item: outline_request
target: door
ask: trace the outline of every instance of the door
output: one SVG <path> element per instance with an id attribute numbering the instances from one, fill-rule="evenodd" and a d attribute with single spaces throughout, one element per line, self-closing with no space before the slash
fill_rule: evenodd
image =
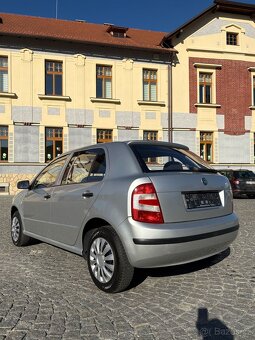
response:
<path id="1" fill-rule="evenodd" d="M 62 243 L 70 245 L 74 245 L 80 230 L 83 226 L 86 215 L 96 199 L 102 187 L 106 169 L 105 152 L 101 147 L 97 149 L 89 149 L 74 153 L 66 169 L 60 186 L 56 186 L 53 191 L 51 200 L 52 208 L 52 228 L 54 231 L 52 237 L 55 240 Z"/>
<path id="2" fill-rule="evenodd" d="M 26 196 L 23 201 L 23 214 L 25 229 L 26 231 L 45 237 L 50 237 L 51 221 L 51 197 L 54 186 L 63 168 L 68 156 L 64 156 L 51 163 L 40 173 L 32 184 L 32 188 L 28 191 Z"/>

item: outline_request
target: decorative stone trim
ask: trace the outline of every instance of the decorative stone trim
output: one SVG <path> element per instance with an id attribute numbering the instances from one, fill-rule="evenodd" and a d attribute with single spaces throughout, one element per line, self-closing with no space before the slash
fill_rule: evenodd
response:
<path id="1" fill-rule="evenodd" d="M 216 108 L 220 108 L 221 106 L 220 104 L 212 103 L 198 103 L 194 104 L 195 106 L 196 107 L 201 107 Z"/>
<path id="2" fill-rule="evenodd" d="M 194 65 L 193 63 L 194 67 L 198 68 L 211 69 L 221 69 L 222 67 L 223 66 L 219 64 L 215 64 L 199 63 L 194 63 Z"/>
<path id="3" fill-rule="evenodd" d="M 16 99 L 17 97 L 16 93 L 2 92 L 0 92 L 0 97 L 3 97 Z"/>
<path id="4" fill-rule="evenodd" d="M 108 103 L 119 104 L 121 103 L 120 99 L 114 99 L 102 98 L 90 97 L 90 99 L 92 103 L 96 102 L 101 103 Z"/>
<path id="5" fill-rule="evenodd" d="M 42 100 L 58 100 L 67 101 L 71 101 L 71 97 L 70 96 L 66 96 L 50 95 L 38 94 L 38 98 Z"/>
<path id="6" fill-rule="evenodd" d="M 34 178 L 35 174 L 0 174 L 0 187 L 3 187 L 3 185 L 6 189 L 7 190 L 1 193 L 0 191 L 0 194 L 5 195 L 14 195 L 21 190 L 17 189 L 17 182 L 23 180 L 30 180 L 30 181 Z"/>
<path id="7" fill-rule="evenodd" d="M 164 107 L 165 106 L 165 102 L 161 101 L 149 101 L 139 100 L 137 101 L 138 105 L 143 105 L 156 106 L 160 106 Z"/>

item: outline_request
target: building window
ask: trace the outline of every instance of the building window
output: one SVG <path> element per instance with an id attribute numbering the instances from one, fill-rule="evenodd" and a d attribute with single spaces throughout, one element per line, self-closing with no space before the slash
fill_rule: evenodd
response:
<path id="1" fill-rule="evenodd" d="M 45 133 L 45 161 L 48 162 L 57 157 L 61 155 L 63 151 L 63 129 L 61 128 L 46 128 Z"/>
<path id="2" fill-rule="evenodd" d="M 144 69 L 143 72 L 143 100 L 146 101 L 157 101 L 157 71 L 155 70 Z"/>
<path id="3" fill-rule="evenodd" d="M 143 140 L 147 140 L 156 141 L 158 140 L 158 132 L 156 131 L 144 131 L 143 134 Z M 155 157 L 149 157 L 151 158 L 146 158 L 146 163 L 157 163 L 157 158 Z"/>
<path id="4" fill-rule="evenodd" d="M 113 37 L 121 38 L 125 38 L 126 36 L 127 35 L 123 32 L 112 32 Z"/>
<path id="5" fill-rule="evenodd" d="M 8 92 L 8 58 L 6 57 L 0 57 L 0 92 Z"/>
<path id="6" fill-rule="evenodd" d="M 227 45 L 238 45 L 238 33 L 227 32 L 226 35 L 226 41 Z"/>
<path id="7" fill-rule="evenodd" d="M 255 106 L 255 76 L 253 76 L 253 94 L 252 105 Z"/>
<path id="8" fill-rule="evenodd" d="M 63 72 L 63 63 L 58 61 L 46 61 L 45 64 L 45 94 L 48 95 L 57 95 L 62 96 L 62 92 Z"/>
<path id="9" fill-rule="evenodd" d="M 212 103 L 212 74 L 210 73 L 199 73 L 199 103 L 204 103 L 209 104 L 207 103 Z"/>
<path id="10" fill-rule="evenodd" d="M 112 142 L 113 138 L 112 137 L 112 130 L 108 129 L 98 129 L 97 132 L 97 143 L 101 143 Z"/>
<path id="11" fill-rule="evenodd" d="M 205 161 L 212 162 L 213 160 L 213 154 L 212 156 L 213 150 L 213 133 L 211 132 L 200 132 L 200 157 L 204 159 Z"/>
<path id="12" fill-rule="evenodd" d="M 0 161 L 3 162 L 7 162 L 8 160 L 8 127 L 6 126 L 0 126 Z"/>
<path id="13" fill-rule="evenodd" d="M 96 97 L 99 98 L 106 98 L 111 99 L 112 97 L 112 68 L 111 66 L 107 66 L 97 65 L 96 70 Z"/>
<path id="14" fill-rule="evenodd" d="M 253 153 L 254 157 L 253 161 L 255 164 L 255 132 L 253 135 Z"/>
<path id="15" fill-rule="evenodd" d="M 128 29 L 127 27 L 116 26 L 114 25 L 110 25 L 107 30 L 107 32 L 111 34 L 114 37 L 121 38 L 125 38 L 127 37 L 127 33 Z"/>
<path id="16" fill-rule="evenodd" d="M 158 132 L 156 131 L 144 131 L 143 134 L 143 140 L 148 140 L 157 141 L 158 139 Z"/>

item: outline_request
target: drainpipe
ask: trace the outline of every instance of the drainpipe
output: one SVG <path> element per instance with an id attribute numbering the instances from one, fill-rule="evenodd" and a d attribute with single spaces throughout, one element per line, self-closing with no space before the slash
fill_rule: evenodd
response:
<path id="1" fill-rule="evenodd" d="M 173 142 L 173 125 L 172 106 L 172 65 L 173 55 L 171 52 L 170 60 L 170 64 L 168 64 L 168 140 L 169 142 Z"/>

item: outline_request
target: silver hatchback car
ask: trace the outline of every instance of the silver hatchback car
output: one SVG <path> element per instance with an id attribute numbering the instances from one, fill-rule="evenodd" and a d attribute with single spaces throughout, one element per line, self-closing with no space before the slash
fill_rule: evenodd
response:
<path id="1" fill-rule="evenodd" d="M 38 174 L 31 183 L 24 181 L 18 182 L 18 188 L 23 190 L 14 197 L 11 212 L 11 235 L 13 243 L 17 246 L 27 245 L 34 238 L 84 256 L 87 261 L 90 274 L 97 287 L 106 292 L 118 292 L 127 288 L 132 280 L 134 268 L 161 267 L 191 262 L 214 255 L 226 249 L 237 236 L 239 226 L 238 219 L 233 211 L 232 194 L 228 179 L 219 174 L 200 158 L 183 145 L 162 142 L 128 141 L 93 145 L 66 153 L 55 159 Z"/>

